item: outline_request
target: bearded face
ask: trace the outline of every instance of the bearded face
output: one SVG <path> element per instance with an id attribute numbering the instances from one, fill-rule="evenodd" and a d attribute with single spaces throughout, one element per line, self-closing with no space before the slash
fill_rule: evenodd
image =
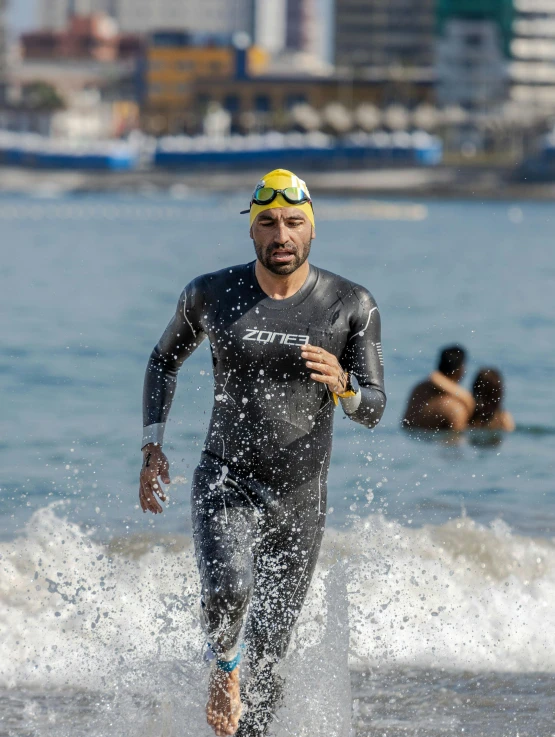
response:
<path id="1" fill-rule="evenodd" d="M 254 244 L 257 258 L 267 270 L 277 275 L 283 276 L 291 274 L 301 267 L 307 260 L 310 252 L 313 235 L 312 225 L 304 213 L 296 208 L 278 208 L 262 212 L 253 224 L 251 234 Z"/>
<path id="2" fill-rule="evenodd" d="M 282 245 L 274 243 L 268 244 L 259 243 L 255 241 L 255 249 L 258 260 L 262 263 L 265 268 L 277 275 L 287 275 L 293 273 L 305 263 L 308 258 L 310 252 L 312 239 L 298 245 L 290 242 Z"/>

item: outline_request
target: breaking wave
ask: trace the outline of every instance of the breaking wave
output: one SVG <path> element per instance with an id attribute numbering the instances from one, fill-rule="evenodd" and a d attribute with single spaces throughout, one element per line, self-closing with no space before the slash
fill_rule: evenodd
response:
<path id="1" fill-rule="evenodd" d="M 410 665 L 478 670 L 555 672 L 555 642 L 550 634 L 555 627 L 555 546 L 549 540 L 520 537 L 499 520 L 486 528 L 465 517 L 437 526 L 410 529 L 376 515 L 356 520 L 348 530 L 327 530 L 317 573 L 293 641 L 292 659 L 325 649 L 325 638 L 334 636 L 327 614 L 329 602 L 343 602 L 348 630 L 350 666 Z M 22 536 L 0 545 L 0 618 L 3 634 L 0 646 L 0 683 L 4 686 L 71 684 L 80 687 L 100 687 L 108 679 L 148 661 L 198 664 L 203 638 L 197 620 L 198 584 L 191 539 L 183 536 L 121 538 L 104 545 L 59 515 L 61 504 L 36 511 Z"/>

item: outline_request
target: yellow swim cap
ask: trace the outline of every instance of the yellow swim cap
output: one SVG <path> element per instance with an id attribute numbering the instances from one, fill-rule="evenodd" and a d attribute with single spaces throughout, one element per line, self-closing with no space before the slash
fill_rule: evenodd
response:
<path id="1" fill-rule="evenodd" d="M 250 221 L 251 225 L 258 214 L 264 210 L 287 207 L 295 207 L 301 210 L 307 215 L 313 226 L 315 225 L 314 214 L 308 189 L 305 182 L 296 176 L 293 172 L 283 169 L 276 169 L 266 174 L 258 183 L 253 194 L 253 199 L 250 208 Z M 259 204 L 253 200 L 258 194 L 267 194 L 271 198 L 266 204 Z M 292 190 L 282 193 L 262 192 L 266 189 L 273 190 Z"/>

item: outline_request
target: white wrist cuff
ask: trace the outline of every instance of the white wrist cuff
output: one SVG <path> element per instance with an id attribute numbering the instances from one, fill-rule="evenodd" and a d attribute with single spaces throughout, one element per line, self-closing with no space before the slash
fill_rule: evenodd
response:
<path id="1" fill-rule="evenodd" d="M 357 410 L 360 405 L 362 397 L 361 389 L 358 389 L 357 393 L 353 396 L 346 397 L 344 398 L 340 398 L 341 404 L 345 414 L 349 415 L 353 414 Z"/>
<path id="2" fill-rule="evenodd" d="M 166 423 L 154 423 L 143 428 L 143 433 L 141 449 L 151 442 L 161 446 L 163 442 L 164 432 Z"/>

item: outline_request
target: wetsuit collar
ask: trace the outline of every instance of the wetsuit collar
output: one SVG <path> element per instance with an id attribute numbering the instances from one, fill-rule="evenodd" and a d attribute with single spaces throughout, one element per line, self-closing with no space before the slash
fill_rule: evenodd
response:
<path id="1" fill-rule="evenodd" d="M 277 300 L 270 297 L 263 291 L 258 282 L 255 271 L 256 261 L 253 261 L 250 265 L 250 272 L 255 288 L 262 297 L 259 304 L 264 307 L 274 310 L 281 310 L 299 305 L 308 297 L 315 287 L 318 280 L 319 272 L 317 268 L 309 263 L 309 273 L 304 283 L 298 291 L 290 297 L 281 300 Z"/>

